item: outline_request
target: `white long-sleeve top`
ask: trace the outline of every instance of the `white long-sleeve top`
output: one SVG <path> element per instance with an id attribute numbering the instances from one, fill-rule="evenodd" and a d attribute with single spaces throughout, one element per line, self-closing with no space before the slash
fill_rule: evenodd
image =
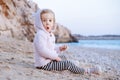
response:
<path id="1" fill-rule="evenodd" d="M 56 53 L 60 51 L 55 51 L 60 49 L 55 48 L 55 38 L 53 34 L 46 31 L 43 26 L 40 18 L 40 12 L 42 11 L 38 10 L 34 15 L 35 19 L 35 25 L 34 25 L 37 31 L 36 35 L 35 35 L 33 43 L 34 45 L 34 55 L 35 63 L 35 67 L 39 67 L 43 66 L 47 64 L 53 60 L 54 60 L 58 57 L 58 53 Z"/>

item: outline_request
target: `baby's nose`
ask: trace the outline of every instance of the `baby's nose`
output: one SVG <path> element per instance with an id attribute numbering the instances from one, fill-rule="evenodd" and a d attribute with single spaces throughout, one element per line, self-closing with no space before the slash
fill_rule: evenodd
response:
<path id="1" fill-rule="evenodd" d="M 46 23 L 46 25 L 49 25 L 49 23 Z"/>
<path id="2" fill-rule="evenodd" d="M 46 24 L 49 25 L 49 22 L 47 20 Z"/>

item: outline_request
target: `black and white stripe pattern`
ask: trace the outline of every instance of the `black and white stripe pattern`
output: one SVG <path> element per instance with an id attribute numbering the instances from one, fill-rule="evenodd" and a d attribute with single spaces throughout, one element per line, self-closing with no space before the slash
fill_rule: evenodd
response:
<path id="1" fill-rule="evenodd" d="M 53 61 L 42 67 L 40 68 L 42 69 L 51 71 L 52 70 L 60 71 L 64 70 L 68 70 L 74 73 L 79 74 L 84 74 L 85 70 L 82 68 L 77 67 L 76 65 L 71 62 L 66 60 L 67 61 L 62 61 L 56 62 L 58 61 Z"/>

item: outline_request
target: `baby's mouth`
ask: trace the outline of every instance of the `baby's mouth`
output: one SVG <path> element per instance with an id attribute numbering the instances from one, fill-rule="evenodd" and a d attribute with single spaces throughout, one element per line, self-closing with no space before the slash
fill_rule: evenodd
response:
<path id="1" fill-rule="evenodd" d="M 46 28 L 49 29 L 49 27 Z"/>
<path id="2" fill-rule="evenodd" d="M 47 27 L 47 30 L 49 30 L 49 27 Z"/>

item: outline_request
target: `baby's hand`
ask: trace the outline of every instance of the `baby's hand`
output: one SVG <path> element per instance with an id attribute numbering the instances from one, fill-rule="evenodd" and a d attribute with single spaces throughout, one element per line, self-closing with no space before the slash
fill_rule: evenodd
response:
<path id="1" fill-rule="evenodd" d="M 62 45 L 64 46 L 59 47 L 60 51 L 65 51 L 67 49 L 67 45 Z"/>
<path id="2" fill-rule="evenodd" d="M 61 61 L 61 59 L 62 58 L 58 57 L 54 60 L 59 61 Z"/>

